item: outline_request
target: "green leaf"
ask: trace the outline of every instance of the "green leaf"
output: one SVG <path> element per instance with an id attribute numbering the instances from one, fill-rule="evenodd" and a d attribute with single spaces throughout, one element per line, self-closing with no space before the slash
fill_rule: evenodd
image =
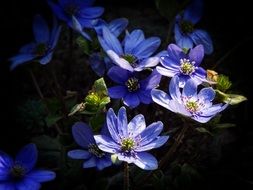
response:
<path id="1" fill-rule="evenodd" d="M 61 119 L 62 119 L 62 116 L 56 115 L 48 115 L 45 119 L 47 126 L 50 127 L 56 123 Z"/>
<path id="2" fill-rule="evenodd" d="M 101 99 L 99 107 L 100 110 L 104 108 L 106 104 L 110 103 L 110 97 L 105 97 Z"/>
<path id="3" fill-rule="evenodd" d="M 86 55 L 90 55 L 90 47 L 88 41 L 81 36 L 77 38 L 76 41 L 78 45 Z"/>
<path id="4" fill-rule="evenodd" d="M 108 95 L 107 88 L 107 87 L 103 78 L 101 78 L 95 81 L 93 86 L 93 90 L 99 94 L 100 96 L 104 95 L 102 96 L 106 96 Z"/>
<path id="5" fill-rule="evenodd" d="M 99 114 L 94 116 L 90 119 L 90 126 L 92 126 L 92 127 L 95 132 L 99 132 L 101 129 L 101 128 L 104 124 L 105 119 L 105 115 L 103 114 Z"/>
<path id="6" fill-rule="evenodd" d="M 228 96 L 224 102 L 229 104 L 231 105 L 235 105 L 247 100 L 247 99 L 246 97 L 242 95 L 232 94 L 227 94 L 227 96 Z"/>
<path id="7" fill-rule="evenodd" d="M 227 103 L 231 105 L 235 105 L 247 100 L 247 98 L 246 97 L 242 95 L 232 94 L 227 94 L 218 90 L 215 90 L 217 94 L 219 99 L 225 103 Z"/>
<path id="8" fill-rule="evenodd" d="M 197 131 L 201 133 L 206 133 L 212 136 L 213 136 L 213 134 L 205 128 L 203 127 L 200 127 L 196 128 Z"/>

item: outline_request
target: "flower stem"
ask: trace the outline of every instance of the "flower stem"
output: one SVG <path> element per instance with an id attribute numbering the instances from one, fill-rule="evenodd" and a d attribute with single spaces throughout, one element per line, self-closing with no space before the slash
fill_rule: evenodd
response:
<path id="1" fill-rule="evenodd" d="M 124 162 L 124 190 L 129 190 L 130 189 L 129 186 L 130 188 L 129 177 L 129 166 L 127 162 Z"/>
<path id="2" fill-rule="evenodd" d="M 43 101 L 44 97 L 44 96 L 40 88 L 36 78 L 35 77 L 35 76 L 32 70 L 30 69 L 29 68 L 29 72 L 31 76 L 32 80 L 38 94 Z"/>

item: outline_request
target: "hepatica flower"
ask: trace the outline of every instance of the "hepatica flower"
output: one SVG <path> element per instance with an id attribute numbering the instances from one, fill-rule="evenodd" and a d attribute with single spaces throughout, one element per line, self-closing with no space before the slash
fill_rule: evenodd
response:
<path id="1" fill-rule="evenodd" d="M 61 20 L 65 21 L 68 25 L 68 26 L 72 28 L 84 36 L 85 38 L 90 39 L 89 35 L 83 31 L 83 28 L 93 28 L 93 24 L 94 20 L 103 14 L 104 10 L 104 8 L 100 7 L 92 7 L 94 0 L 59 0 L 57 4 L 52 2 L 52 0 L 48 0 L 48 3 L 51 8 L 57 17 Z"/>
<path id="2" fill-rule="evenodd" d="M 110 31 L 112 33 L 117 37 L 125 30 L 128 24 L 128 20 L 124 18 L 117 18 L 119 19 L 115 19 L 108 23 L 101 19 L 98 19 L 98 20 L 94 22 L 94 29 L 96 30 L 97 36 L 99 41 L 101 41 L 102 31 L 103 27 L 107 27 Z M 102 56 L 100 52 L 98 52 L 90 55 L 90 57 L 89 62 L 92 69 L 98 76 L 103 76 L 107 70 L 108 70 L 114 65 L 110 59 L 106 56 Z"/>
<path id="3" fill-rule="evenodd" d="M 195 43 L 195 45 L 202 44 L 204 47 L 205 53 L 210 55 L 213 51 L 213 46 L 212 41 L 209 35 L 206 31 L 199 29 L 195 29 L 195 24 L 197 24 L 201 18 L 203 9 L 203 1 L 201 0 L 193 0 L 193 2 L 185 9 L 183 13 L 176 16 L 176 20 L 174 30 L 176 43 L 182 48 L 186 48 L 187 49 L 192 48 Z"/>
<path id="4" fill-rule="evenodd" d="M 73 150 L 68 152 L 68 156 L 74 159 L 84 159 L 85 161 L 83 165 L 83 168 L 88 168 L 95 167 L 100 170 L 105 169 L 103 168 L 108 167 L 112 164 L 110 155 L 107 153 L 99 149 L 93 135 L 91 128 L 86 124 L 82 122 L 76 122 L 72 128 L 72 133 L 76 143 L 84 149 L 79 149 Z"/>
<path id="5" fill-rule="evenodd" d="M 185 82 L 191 78 L 192 79 L 198 84 L 202 83 L 202 82 L 206 81 L 206 76 L 207 76 L 206 72 L 203 68 L 199 66 L 204 56 L 204 50 L 202 45 L 199 45 L 192 49 L 191 48 L 189 54 L 185 54 L 183 50 L 176 45 L 171 43 L 168 47 L 168 56 L 161 56 L 160 61 L 163 67 L 157 66 L 156 68 L 159 73 L 165 76 L 172 77 L 176 75 L 179 77 L 180 83 L 180 87 L 184 86 Z"/>
<path id="6" fill-rule="evenodd" d="M 146 127 L 144 116 L 140 114 L 136 116 L 128 123 L 127 119 L 126 110 L 124 107 L 121 107 L 119 111 L 117 117 L 112 108 L 109 109 L 106 117 L 107 125 L 109 132 L 109 136 L 101 135 L 96 135 L 95 138 L 98 143 L 98 147 L 102 150 L 109 153 L 116 155 L 120 161 L 124 161 L 128 163 L 133 163 L 139 167 L 146 170 L 152 170 L 157 169 L 158 166 L 156 158 L 146 151 L 159 147 L 166 143 L 169 137 L 170 136 L 159 136 L 163 128 L 163 123 L 159 121 L 152 124 Z"/>
<path id="7" fill-rule="evenodd" d="M 108 89 L 108 93 L 111 98 L 120 99 L 122 98 L 125 105 L 129 106 L 129 107 L 133 108 L 139 105 L 140 103 L 149 104 L 152 102 L 151 94 L 151 90 L 159 85 L 161 79 L 161 75 L 155 70 L 145 79 L 139 79 L 138 74 L 138 73 L 129 71 L 117 66 L 113 66 L 108 72 L 108 76 L 115 82 L 119 85 L 109 88 Z"/>
<path id="8" fill-rule="evenodd" d="M 54 19 L 53 27 L 51 31 L 50 31 L 48 26 L 45 20 L 39 15 L 38 15 L 34 17 L 33 26 L 33 32 L 35 40 L 35 41 L 25 45 L 20 49 L 19 54 L 11 58 L 10 57 L 11 64 L 10 68 L 13 69 L 17 67 L 19 65 L 29 61 L 35 60 L 39 62 L 40 64 L 44 65 L 50 62 L 52 58 L 54 49 L 58 41 L 59 36 L 61 28 Z"/>
<path id="9" fill-rule="evenodd" d="M 172 78 L 169 87 L 169 95 L 164 92 L 160 90 L 155 89 L 151 92 L 153 101 L 158 104 L 172 111 L 173 112 L 178 113 L 191 118 L 201 123 L 206 123 L 217 114 L 225 109 L 229 104 L 213 104 L 213 100 L 215 96 L 215 91 L 211 87 L 203 88 L 197 94 L 197 85 L 192 79 L 187 81 L 181 93 L 179 86 L 179 78 L 176 76 Z"/>
<path id="10" fill-rule="evenodd" d="M 142 30 L 134 30 L 129 34 L 127 33 L 122 43 L 116 37 L 107 27 L 103 27 L 101 36 L 99 40 L 102 47 L 107 54 L 115 64 L 127 70 L 132 71 L 140 71 L 146 68 L 152 67 L 156 66 L 159 62 L 160 54 L 152 56 L 159 46 L 160 44 L 160 39 L 157 37 L 152 37 L 145 39 L 144 34 Z M 163 53 L 165 52 L 160 52 Z"/>
<path id="11" fill-rule="evenodd" d="M 35 144 L 28 144 L 20 150 L 15 159 L 11 158 L 10 156 L 5 153 L 0 151 L 0 189 L 3 190 L 37 190 L 41 187 L 40 183 L 52 180 L 55 178 L 55 173 L 51 171 L 38 169 L 33 169 L 37 161 L 37 157 L 38 153 Z"/>

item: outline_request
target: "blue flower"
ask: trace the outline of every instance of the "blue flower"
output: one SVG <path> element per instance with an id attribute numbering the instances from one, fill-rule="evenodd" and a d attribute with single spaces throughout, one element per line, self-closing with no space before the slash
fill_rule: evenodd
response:
<path id="1" fill-rule="evenodd" d="M 85 32 L 84 33 L 83 28 L 93 28 L 93 24 L 94 20 L 103 14 L 104 10 L 104 8 L 100 7 L 92 7 L 94 0 L 59 0 L 58 4 L 53 3 L 52 0 L 48 0 L 48 3 L 51 8 L 57 17 L 61 20 L 65 21 L 68 25 L 68 26 L 72 28 L 81 34 L 81 35 L 90 40 L 91 39 L 89 35 Z"/>
<path id="2" fill-rule="evenodd" d="M 94 138 L 91 128 L 86 124 L 82 122 L 77 122 L 73 125 L 72 129 L 72 133 L 75 140 L 78 145 L 79 145 L 86 150 L 79 149 L 73 150 L 68 152 L 68 156 L 74 159 L 82 159 L 86 160 L 83 165 L 83 168 L 86 168 L 97 167 L 97 169 L 101 170 L 107 167 L 111 166 L 112 162 L 109 154 L 104 152 L 98 148 L 97 144 Z"/>
<path id="3" fill-rule="evenodd" d="M 124 31 L 128 24 L 128 20 L 124 18 L 118 18 L 120 19 L 115 19 L 110 22 L 111 23 L 107 23 L 104 21 L 105 20 L 99 19 L 95 22 L 94 23 L 94 29 L 96 30 L 98 39 L 99 41 L 101 40 L 102 30 L 103 27 L 107 27 L 110 31 L 111 32 L 117 37 Z M 114 65 L 111 61 L 107 56 L 102 56 L 101 53 L 97 53 L 99 52 L 91 54 L 89 61 L 89 63 L 92 69 L 98 76 L 102 76 Z"/>
<path id="4" fill-rule="evenodd" d="M 52 180 L 55 178 L 55 173 L 51 171 L 38 169 L 34 169 L 35 163 L 36 165 L 38 153 L 35 144 L 29 144 L 24 146 L 17 155 L 15 159 L 13 159 L 5 153 L 0 151 L 0 189 L 3 190 L 37 190 L 41 187 L 40 183 Z"/>
<path id="5" fill-rule="evenodd" d="M 201 123 L 206 123 L 217 114 L 225 109 L 229 104 L 213 104 L 213 100 L 215 96 L 215 91 L 210 87 L 205 88 L 201 89 L 199 93 L 197 93 L 197 87 L 196 83 L 192 80 L 188 80 L 185 85 L 181 92 L 179 86 L 179 78 L 176 76 L 172 78 L 169 87 L 169 95 L 164 92 L 160 90 L 155 89 L 151 91 L 153 101 L 162 106 L 172 111 L 173 112 L 178 113 L 191 118 Z"/>
<path id="6" fill-rule="evenodd" d="M 176 75 L 179 77 L 180 83 L 180 87 L 184 86 L 185 82 L 191 78 L 198 84 L 200 84 L 203 82 L 207 81 L 206 78 L 207 75 L 205 70 L 201 67 L 199 67 L 200 64 L 204 56 L 204 50 L 202 45 L 199 45 L 192 49 L 190 51 L 188 54 L 185 54 L 183 50 L 176 45 L 171 43 L 168 47 L 168 56 L 163 56 L 160 58 L 160 62 L 165 68 L 158 66 L 156 68 L 159 73 L 165 76 L 172 77 Z"/>
<path id="7" fill-rule="evenodd" d="M 128 123 L 127 119 L 126 110 L 124 107 L 121 107 L 118 113 L 118 116 L 116 116 L 112 108 L 109 109 L 106 118 L 108 130 L 110 135 L 107 136 L 103 135 L 96 135 L 95 138 L 98 143 L 98 147 L 102 150 L 109 153 L 116 155 L 120 161 L 124 161 L 128 163 L 133 163 L 139 167 L 146 170 L 152 170 L 157 169 L 158 165 L 155 157 L 146 151 L 159 147 L 166 143 L 169 137 L 170 136 L 159 136 L 159 135 L 163 129 L 163 123 L 160 121 L 153 123 L 146 127 L 144 116 L 140 114 L 136 116 Z"/>
<path id="8" fill-rule="evenodd" d="M 206 54 L 211 54 L 213 51 L 213 44 L 211 39 L 209 35 L 206 31 L 198 29 L 195 29 L 194 26 L 201 18 L 203 9 L 203 1 L 201 0 L 193 0 L 193 2 L 184 10 L 183 14 L 180 14 L 176 16 L 176 21 L 174 29 L 176 44 L 180 46 L 181 48 L 185 48 L 188 49 L 193 47 L 193 44 L 197 45 L 201 43 L 204 47 L 204 49 Z"/>
<path id="9" fill-rule="evenodd" d="M 107 54 L 115 64 L 127 70 L 132 71 L 140 71 L 144 69 L 156 66 L 159 62 L 160 55 L 164 53 L 164 51 L 157 55 L 152 56 L 155 51 L 156 51 L 160 44 L 160 39 L 157 37 L 152 37 L 145 39 L 144 34 L 142 30 L 135 30 L 130 33 L 131 34 L 127 33 L 121 45 L 120 41 L 117 38 L 107 27 L 103 27 L 101 36 L 99 40 L 102 47 Z"/>
<path id="10" fill-rule="evenodd" d="M 29 61 L 35 60 L 39 62 L 44 65 L 50 62 L 52 58 L 54 49 L 58 41 L 59 36 L 61 29 L 61 28 L 57 23 L 55 19 L 54 20 L 53 27 L 51 31 L 50 32 L 46 22 L 40 15 L 36 15 L 34 19 L 33 26 L 33 30 L 35 41 L 23 46 L 20 50 L 19 54 L 11 58 L 10 57 L 11 64 L 10 68 L 11 70 L 15 68 L 19 65 Z"/>
<path id="11" fill-rule="evenodd" d="M 108 88 L 108 93 L 111 98 L 121 99 L 122 98 L 125 105 L 129 106 L 129 107 L 133 108 L 139 105 L 140 103 L 149 104 L 152 102 L 151 94 L 151 90 L 159 85 L 161 79 L 161 75 L 155 70 L 145 79 L 141 80 L 139 78 L 138 73 L 129 71 L 117 66 L 113 66 L 108 72 L 108 76 L 115 82 L 119 84 L 118 85 L 110 88 Z"/>

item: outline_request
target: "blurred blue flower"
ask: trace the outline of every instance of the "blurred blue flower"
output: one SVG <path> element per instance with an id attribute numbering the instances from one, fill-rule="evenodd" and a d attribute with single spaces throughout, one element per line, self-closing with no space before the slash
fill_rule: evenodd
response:
<path id="1" fill-rule="evenodd" d="M 11 58 L 10 59 L 11 64 L 10 69 L 12 70 L 18 66 L 19 65 L 29 61 L 35 60 L 39 62 L 44 65 L 50 62 L 52 58 L 54 49 L 56 47 L 61 29 L 61 28 L 57 23 L 56 19 L 54 19 L 53 26 L 52 30 L 50 31 L 48 26 L 45 20 L 39 15 L 38 15 L 34 17 L 33 26 L 33 30 L 35 41 L 25 45 L 20 49 L 19 54 Z"/>
<path id="2" fill-rule="evenodd" d="M 68 152 L 68 156 L 74 159 L 82 159 L 86 160 L 83 165 L 83 168 L 86 168 L 97 167 L 97 169 L 101 170 L 107 167 L 111 166 L 112 162 L 111 163 L 111 158 L 109 154 L 104 152 L 98 148 L 97 144 L 94 138 L 91 128 L 86 124 L 82 122 L 77 122 L 73 125 L 72 129 L 72 133 L 75 140 L 78 145 L 85 149 L 86 150 L 80 149 L 73 150 Z"/>
<path id="3" fill-rule="evenodd" d="M 155 70 L 145 79 L 141 80 L 137 74 L 139 74 L 135 72 L 131 72 L 120 67 L 116 66 L 114 66 L 108 71 L 108 75 L 114 82 L 118 84 L 119 85 L 109 88 L 108 89 L 108 93 L 111 98 L 120 99 L 122 98 L 125 105 L 130 106 L 128 107 L 134 108 L 140 104 L 140 103 L 149 104 L 152 102 L 151 94 L 151 90 L 159 85 L 161 79 L 161 75 Z"/>
<path id="4" fill-rule="evenodd" d="M 174 29 L 176 44 L 180 46 L 181 48 L 185 48 L 188 49 L 193 47 L 193 44 L 197 45 L 201 43 L 204 47 L 204 49 L 206 54 L 211 54 L 213 51 L 213 44 L 211 38 L 207 32 L 203 30 L 197 29 L 194 28 L 195 25 L 201 18 L 203 10 L 203 0 L 192 0 L 192 3 L 186 8 L 182 14 L 178 14 L 176 17 L 175 25 Z"/>
<path id="5" fill-rule="evenodd" d="M 157 49 L 160 44 L 160 39 L 157 37 L 152 37 L 145 39 L 144 34 L 142 30 L 135 30 L 130 33 L 131 34 L 127 33 L 122 43 L 118 40 L 116 36 L 106 27 L 102 27 L 102 33 L 98 36 L 101 36 L 99 40 L 102 47 L 107 54 L 115 64 L 127 70 L 132 71 L 140 71 L 146 68 L 155 67 L 159 62 L 160 55 L 165 53 L 164 51 L 154 56 L 150 57 Z"/>
<path id="6" fill-rule="evenodd" d="M 139 167 L 145 170 L 152 170 L 157 169 L 158 165 L 155 157 L 146 151 L 159 147 L 166 143 L 169 137 L 170 136 L 159 136 L 163 128 L 163 123 L 160 121 L 150 124 L 147 128 L 146 125 L 144 116 L 140 114 L 136 116 L 128 123 L 127 118 L 126 109 L 122 106 L 118 112 L 118 116 L 116 116 L 112 108 L 108 110 L 106 119 L 109 132 L 110 135 L 96 135 L 95 138 L 97 142 L 100 149 L 106 152 L 116 155 L 120 161 L 124 161 L 128 163 L 133 163 Z"/>
<path id="7" fill-rule="evenodd" d="M 110 31 L 111 32 L 117 37 L 125 30 L 128 24 L 128 20 L 124 18 L 118 18 L 120 19 L 115 19 L 110 22 L 111 23 L 106 23 L 104 20 L 100 19 L 94 22 L 94 29 L 96 30 L 98 39 L 99 41 L 101 40 L 102 30 L 103 27 L 107 27 Z M 110 59 L 106 56 L 101 55 L 101 53 L 99 52 L 90 54 L 89 63 L 92 69 L 98 76 L 102 76 L 114 65 Z"/>
<path id="8" fill-rule="evenodd" d="M 94 20 L 102 15 L 104 11 L 104 8 L 100 7 L 92 7 L 94 0 L 59 0 L 57 5 L 52 0 L 48 0 L 48 3 L 51 8 L 57 17 L 61 20 L 65 21 L 68 25 L 70 27 L 77 31 L 87 39 L 91 39 L 89 35 L 85 32 L 84 33 L 83 28 L 93 28 L 93 24 Z"/>
<path id="9" fill-rule="evenodd" d="M 178 113 L 191 118 L 201 123 L 206 123 L 217 114 L 225 109 L 229 104 L 213 104 L 212 102 L 215 97 L 215 91 L 210 87 L 205 88 L 201 89 L 199 93 L 197 93 L 197 86 L 195 82 L 191 79 L 187 81 L 181 93 L 179 86 L 179 78 L 176 76 L 172 78 L 169 87 L 169 95 L 164 92 L 160 90 L 155 89 L 151 91 L 153 101 L 162 106 L 172 111 L 173 112 Z"/>
<path id="10" fill-rule="evenodd" d="M 172 77 L 176 75 L 179 77 L 180 83 L 180 87 L 182 87 L 186 84 L 184 83 L 191 78 L 192 79 L 198 84 L 200 84 L 205 81 L 207 76 L 206 72 L 203 68 L 199 66 L 204 56 L 204 50 L 202 45 L 199 45 L 190 50 L 188 54 L 185 54 L 183 50 L 176 45 L 171 43 L 168 47 L 168 55 L 166 56 L 162 56 L 160 59 L 160 63 L 161 63 L 163 67 L 157 66 L 156 68 L 159 73 L 165 76 Z"/>
<path id="11" fill-rule="evenodd" d="M 34 169 L 37 159 L 38 154 L 36 146 L 33 144 L 29 144 L 24 146 L 17 155 L 15 160 L 5 153 L 0 151 L 0 189 L 3 190 L 37 190 L 41 187 L 40 183 L 52 180 L 56 177 L 55 173 L 51 171 L 38 169 Z"/>

